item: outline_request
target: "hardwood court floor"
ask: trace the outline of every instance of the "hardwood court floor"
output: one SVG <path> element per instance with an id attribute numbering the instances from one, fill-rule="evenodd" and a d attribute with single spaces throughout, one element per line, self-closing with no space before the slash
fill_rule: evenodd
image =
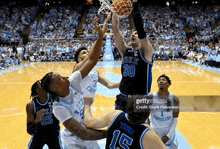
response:
<path id="1" fill-rule="evenodd" d="M 26 105 L 30 100 L 30 89 L 32 84 L 37 80 L 41 79 L 47 72 L 54 71 L 66 76 L 70 76 L 74 63 L 35 63 L 28 66 L 6 73 L 0 75 L 0 98 L 1 102 L 0 107 L 0 149 L 26 149 L 31 136 L 26 133 L 26 115 L 25 111 Z M 172 84 L 169 90 L 180 98 L 181 106 L 184 107 L 201 107 L 201 106 L 212 109 L 218 109 L 220 104 L 218 99 L 215 95 L 220 95 L 220 74 L 215 73 L 180 62 L 159 62 L 155 61 L 153 69 L 153 75 L 152 92 L 157 91 L 157 85 L 156 81 L 159 76 L 164 73 L 171 78 Z M 220 113 L 216 112 L 181 112 L 180 114 L 177 128 L 191 146 L 194 149 L 209 149 L 220 148 L 220 126 L 218 125 L 220 121 Z M 94 116 L 100 116 L 112 110 L 114 105 L 115 97 L 109 97 L 102 94 L 97 94 L 93 106 L 95 107 Z M 120 76 L 120 68 L 104 68 L 98 67 L 97 69 L 104 74 L 109 73 L 114 73 Z M 199 98 L 204 95 L 204 100 Z"/>

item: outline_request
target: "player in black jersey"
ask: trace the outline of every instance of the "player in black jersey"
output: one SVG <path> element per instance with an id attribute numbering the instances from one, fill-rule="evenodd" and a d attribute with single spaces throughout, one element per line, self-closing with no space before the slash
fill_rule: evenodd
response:
<path id="1" fill-rule="evenodd" d="M 94 118 L 93 118 L 91 113 L 90 106 L 91 105 L 93 101 L 92 97 L 86 97 L 84 98 L 85 106 L 84 119 L 84 123 L 86 127 L 98 129 L 99 128 L 103 128 L 107 126 L 108 126 L 106 145 L 106 149 L 142 149 L 166 149 L 166 147 L 158 136 L 155 131 L 152 130 L 149 125 L 145 124 L 143 124 L 149 116 L 150 112 L 147 108 L 145 110 L 139 111 L 135 111 L 134 101 L 136 100 L 145 98 L 147 100 L 145 96 L 139 95 L 132 95 L 128 100 L 126 108 L 127 113 L 124 112 L 120 110 L 116 110 L 108 113 L 102 117 Z M 145 106 L 149 106 L 150 101 L 149 103 Z"/>
<path id="2" fill-rule="evenodd" d="M 46 92 L 41 88 L 41 84 L 40 81 L 36 81 L 32 86 L 31 91 L 31 95 L 32 101 L 30 102 L 26 105 L 27 121 L 27 130 L 28 134 L 32 135 L 31 141 L 30 142 L 28 146 L 28 149 L 42 149 L 45 144 L 47 144 L 49 148 L 50 149 L 62 149 L 62 144 L 60 138 L 60 127 L 59 122 L 55 116 L 53 115 L 52 110 L 53 100 L 50 94 Z"/>
<path id="3" fill-rule="evenodd" d="M 122 34 L 120 30 L 119 29 L 119 17 L 114 13 L 112 18 L 112 28 L 115 40 L 116 45 L 123 59 L 122 60 L 122 64 L 121 68 L 122 78 L 119 89 L 120 90 L 120 94 L 116 97 L 117 99 L 115 103 L 115 109 L 117 109 L 125 111 L 127 100 L 130 95 L 138 95 L 136 94 L 146 95 L 150 92 L 152 81 L 152 74 L 153 58 L 152 60 L 153 54 L 153 49 L 150 42 L 149 41 L 143 28 L 143 21 L 137 6 L 137 0 L 133 0 L 133 9 L 134 23 L 136 30 L 137 31 L 133 31 L 130 40 L 131 47 L 128 46 L 125 42 Z"/>

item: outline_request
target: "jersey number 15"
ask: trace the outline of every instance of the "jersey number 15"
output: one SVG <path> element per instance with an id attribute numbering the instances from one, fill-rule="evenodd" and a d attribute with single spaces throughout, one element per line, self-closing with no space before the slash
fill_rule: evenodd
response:
<path id="1" fill-rule="evenodd" d="M 118 130 L 115 130 L 113 134 L 113 137 L 111 143 L 109 147 L 111 148 L 109 149 L 118 149 L 118 147 L 116 147 L 116 143 L 118 142 L 121 148 L 128 149 L 129 149 L 129 145 L 130 147 L 133 141 L 133 139 L 128 136 L 127 135 L 123 133 L 121 134 L 122 133 Z M 118 141 L 119 136 L 121 136 L 119 140 Z"/>

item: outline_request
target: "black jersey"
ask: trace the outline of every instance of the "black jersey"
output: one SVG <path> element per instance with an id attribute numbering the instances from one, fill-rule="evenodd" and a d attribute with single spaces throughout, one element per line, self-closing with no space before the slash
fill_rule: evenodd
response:
<path id="1" fill-rule="evenodd" d="M 40 134 L 54 134 L 54 135 L 59 133 L 60 128 L 59 124 L 59 120 L 55 117 L 53 113 L 52 114 L 53 108 L 52 109 L 53 102 L 52 98 L 49 93 L 48 96 L 48 98 L 46 102 L 47 103 L 42 104 L 38 99 L 39 98 L 34 98 L 32 102 L 34 106 L 34 117 L 36 120 L 36 115 L 37 111 L 42 110 L 40 109 L 45 109 L 45 114 L 41 119 L 41 120 L 38 124 L 37 129 L 35 133 Z"/>
<path id="2" fill-rule="evenodd" d="M 142 141 L 144 136 L 147 132 L 149 130 L 146 126 L 142 125 L 138 125 L 132 124 L 128 121 L 128 116 L 126 113 L 122 112 L 118 114 L 110 126 L 109 126 L 107 134 L 106 147 L 106 149 L 143 149 Z"/>
<path id="3" fill-rule="evenodd" d="M 140 49 L 134 51 L 130 48 L 129 48 L 125 51 L 124 55 L 121 68 L 122 78 L 119 89 L 121 93 L 129 95 L 140 94 L 147 94 L 150 92 L 152 81 L 152 69 L 153 63 L 148 62 L 142 54 Z"/>

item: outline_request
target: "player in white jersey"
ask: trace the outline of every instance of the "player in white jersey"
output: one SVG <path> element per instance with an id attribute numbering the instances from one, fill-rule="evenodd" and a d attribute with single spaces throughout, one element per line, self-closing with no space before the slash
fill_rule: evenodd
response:
<path id="1" fill-rule="evenodd" d="M 102 43 L 104 35 L 108 28 L 101 29 L 97 24 L 98 20 L 96 17 L 94 23 L 95 27 L 99 34 L 98 38 L 94 44 L 88 57 L 88 61 L 77 71 L 72 74 L 69 78 L 60 76 L 58 73 L 50 72 L 44 76 L 41 82 L 43 89 L 52 95 L 57 97 L 57 101 L 54 102 L 53 107 L 53 113 L 57 118 L 64 126 L 66 130 L 63 136 L 63 139 L 65 143 L 64 149 L 93 149 L 97 148 L 88 142 L 82 140 L 96 140 L 101 139 L 106 137 L 106 131 L 103 131 L 86 129 L 83 123 L 84 107 L 84 102 L 83 95 L 81 87 L 81 83 L 82 79 L 86 77 L 96 64 L 100 55 L 101 51 Z M 106 22 L 104 26 L 108 26 Z"/>
<path id="2" fill-rule="evenodd" d="M 177 125 L 179 112 L 179 99 L 174 95 L 168 91 L 169 86 L 171 85 L 171 81 L 168 76 L 164 75 L 161 75 L 158 79 L 157 81 L 159 89 L 159 91 L 149 95 L 153 100 L 152 101 L 152 105 L 150 106 L 151 112 L 151 126 L 159 135 L 159 136 L 169 149 L 177 149 L 178 147 L 177 138 L 175 134 L 175 130 Z"/>
<path id="3" fill-rule="evenodd" d="M 110 89 L 117 88 L 119 87 L 120 83 L 121 82 L 112 82 L 107 79 L 104 75 L 97 70 L 95 69 L 94 69 L 82 80 L 81 85 L 81 86 L 84 96 L 91 95 L 92 95 L 94 100 L 95 96 L 95 93 L 97 89 L 97 82 L 98 82 Z M 82 67 L 88 59 L 89 52 L 87 47 L 80 47 L 75 53 L 75 61 L 78 63 L 75 66 L 73 71 L 76 71 Z M 108 21 L 107 19 L 106 21 Z"/>

